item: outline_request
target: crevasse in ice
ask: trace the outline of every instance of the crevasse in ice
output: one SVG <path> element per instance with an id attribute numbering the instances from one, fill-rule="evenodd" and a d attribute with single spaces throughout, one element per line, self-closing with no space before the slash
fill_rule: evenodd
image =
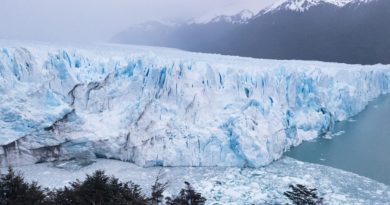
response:
<path id="1" fill-rule="evenodd" d="M 39 162 L 74 158 L 79 159 L 110 158 L 133 162 L 141 166 L 220 166 L 259 167 L 280 158 L 285 150 L 306 140 L 330 133 L 335 121 L 344 120 L 358 113 L 374 98 L 389 92 L 390 66 L 380 65 L 369 66 L 303 61 L 265 60 L 185 52 L 180 50 L 145 47 L 102 45 L 98 46 L 72 47 L 16 42 L 1 42 L 0 54 L 0 162 L 2 166 L 13 164 L 29 164 Z"/>

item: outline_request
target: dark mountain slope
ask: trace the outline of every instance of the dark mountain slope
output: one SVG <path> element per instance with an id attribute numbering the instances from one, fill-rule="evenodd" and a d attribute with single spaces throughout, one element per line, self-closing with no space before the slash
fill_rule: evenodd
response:
<path id="1" fill-rule="evenodd" d="M 141 32 L 142 38 L 137 39 L 131 34 L 141 31 L 127 31 L 115 37 L 116 42 L 181 48 L 185 50 L 262 58 L 283 59 L 317 60 L 348 63 L 373 64 L 379 63 L 390 64 L 390 0 L 378 0 L 367 3 L 352 3 L 342 7 L 338 7 L 331 4 L 320 4 L 302 12 L 283 9 L 259 15 L 245 24 L 234 24 L 227 22 L 213 22 L 206 24 L 187 24 L 170 27 L 162 26 L 152 32 Z"/>

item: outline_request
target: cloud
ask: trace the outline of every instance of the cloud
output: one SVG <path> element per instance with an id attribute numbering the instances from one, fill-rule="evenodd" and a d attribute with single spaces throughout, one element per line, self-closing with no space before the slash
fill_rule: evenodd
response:
<path id="1" fill-rule="evenodd" d="M 275 0 L 1 0 L 0 5 L 0 38 L 13 39 L 45 40 L 48 41 L 103 41 L 132 24 L 150 20 L 166 20 L 183 21 L 209 13 L 222 8 L 237 8 L 245 6 L 254 7 L 253 5 L 262 6 L 271 3 Z"/>

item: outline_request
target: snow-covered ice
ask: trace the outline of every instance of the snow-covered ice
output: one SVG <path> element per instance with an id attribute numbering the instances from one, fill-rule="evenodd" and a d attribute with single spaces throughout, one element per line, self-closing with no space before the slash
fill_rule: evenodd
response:
<path id="1" fill-rule="evenodd" d="M 32 164 L 38 162 L 68 159 L 112 158 L 133 162 L 141 166 L 220 166 L 259 167 L 280 158 L 289 147 L 318 136 L 331 133 L 335 121 L 347 119 L 363 110 L 370 100 L 389 92 L 390 66 L 381 65 L 367 66 L 307 61 L 293 61 L 265 60 L 185 52 L 173 49 L 110 45 L 76 47 L 20 42 L 0 42 L 0 145 L 0 165 L 5 166 L 11 164 Z"/>
<path id="2" fill-rule="evenodd" d="M 18 167 L 14 168 L 23 174 L 28 181 L 37 181 L 44 187 L 57 188 L 62 187 L 77 179 L 83 179 L 87 175 L 98 169 L 105 170 L 108 175 L 113 175 L 124 181 L 132 181 L 141 185 L 145 194 L 148 194 L 156 176 L 161 172 L 163 177 L 163 182 L 167 181 L 171 183 L 165 195 L 170 196 L 177 194 L 180 188 L 184 187 L 184 181 L 190 182 L 207 200 L 207 204 L 223 205 L 246 204 L 281 204 L 292 203 L 282 194 L 288 190 L 290 184 L 303 184 L 311 188 L 317 188 L 320 196 L 324 198 L 324 204 L 334 205 L 343 204 L 363 205 L 370 204 L 388 204 L 390 200 L 390 188 L 385 185 L 363 177 L 347 172 L 324 166 L 301 162 L 290 158 L 284 158 L 265 167 L 256 169 L 244 168 L 208 168 L 202 167 L 182 168 L 164 168 L 160 171 L 159 167 L 149 168 L 142 168 L 130 163 L 111 160 L 97 159 L 95 164 L 79 169 L 66 169 L 54 167 L 52 163 L 45 163 Z"/>

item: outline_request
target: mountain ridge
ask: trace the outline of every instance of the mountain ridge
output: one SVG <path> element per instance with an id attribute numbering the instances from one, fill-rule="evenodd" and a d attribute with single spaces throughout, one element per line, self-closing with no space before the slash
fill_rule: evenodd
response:
<path id="1" fill-rule="evenodd" d="M 260 58 L 314 60 L 358 64 L 374 64 L 381 63 L 390 64 L 390 39 L 386 36 L 390 36 L 390 26 L 385 19 L 390 19 L 390 1 L 382 0 L 352 0 L 332 2 L 340 6 L 328 3 L 318 3 L 323 1 L 312 1 L 302 0 L 301 2 L 313 2 L 317 4 L 302 12 L 295 10 L 276 9 L 271 12 L 260 13 L 248 19 L 244 23 L 221 20 L 199 24 L 182 24 L 172 27 L 162 26 L 151 32 L 144 32 L 138 29 L 129 28 L 114 37 L 114 42 L 155 46 L 172 47 L 191 51 Z M 282 2 L 299 2 L 293 0 Z"/>
<path id="2" fill-rule="evenodd" d="M 280 0 L 276 2 L 258 11 L 259 10 L 249 8 L 243 9 L 238 12 L 234 14 L 217 14 L 212 17 L 204 18 L 205 19 L 199 18 L 195 18 L 188 23 L 203 24 L 210 23 L 214 23 L 220 21 L 224 21 L 234 23 L 247 23 L 250 19 L 255 18 L 270 12 L 275 12 L 281 10 L 289 10 L 299 12 L 303 12 L 313 7 L 318 6 L 322 4 L 326 4 L 333 5 L 339 7 L 343 7 L 349 4 L 357 4 L 368 3 L 375 0 Z M 236 19 L 241 16 L 242 16 L 243 21 L 235 21 L 229 19 Z M 247 15 L 243 15 L 244 12 Z"/>

